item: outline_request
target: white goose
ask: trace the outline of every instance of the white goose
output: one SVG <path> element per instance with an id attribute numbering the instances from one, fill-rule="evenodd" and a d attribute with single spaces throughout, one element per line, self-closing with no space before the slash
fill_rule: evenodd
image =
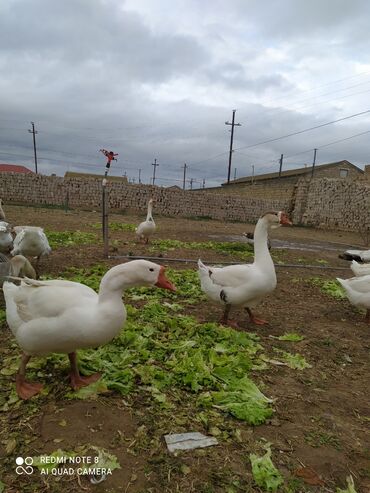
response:
<path id="1" fill-rule="evenodd" d="M 370 263 L 366 263 L 362 264 L 359 263 L 355 260 L 353 260 L 350 267 L 355 276 L 357 277 L 359 276 L 370 275 Z"/>
<path id="2" fill-rule="evenodd" d="M 31 226 L 17 226 L 13 228 L 16 235 L 13 244 L 13 249 L 11 252 L 12 256 L 19 254 L 26 256 L 38 257 L 37 258 L 36 270 L 38 270 L 39 262 L 41 257 L 49 255 L 51 252 L 51 248 L 43 229 L 44 228 Z"/>
<path id="3" fill-rule="evenodd" d="M 21 277 L 26 277 L 36 279 L 36 272 L 27 258 L 21 255 L 16 255 L 10 260 L 4 255 L 0 253 L 0 286 L 2 286 L 4 280 L 8 280 L 8 276 Z"/>
<path id="4" fill-rule="evenodd" d="M 145 244 L 149 242 L 149 238 L 155 231 L 156 230 L 156 226 L 152 216 L 153 203 L 153 199 L 150 199 L 148 203 L 147 216 L 145 221 L 139 224 L 135 231 L 140 240 L 145 240 Z"/>
<path id="5" fill-rule="evenodd" d="M 76 349 L 96 347 L 107 343 L 117 335 L 126 321 L 126 311 L 122 301 L 122 291 L 133 286 L 156 286 L 166 289 L 175 290 L 174 286 L 166 277 L 162 266 L 143 260 L 136 260 L 111 268 L 103 277 L 100 284 L 99 294 L 85 285 L 65 280 L 36 281 L 27 279 L 18 286 L 10 282 L 5 282 L 3 287 L 6 304 L 7 321 L 10 328 L 23 352 L 20 367 L 16 377 L 16 387 L 18 395 L 23 399 L 27 399 L 40 392 L 42 385 L 25 381 L 26 366 L 31 356 L 52 353 L 68 353 L 71 365 L 71 384 L 75 389 L 89 384 L 99 379 L 99 374 L 84 377 L 79 374 L 76 353 Z"/>
<path id="6" fill-rule="evenodd" d="M 349 279 L 345 279 L 337 278 L 338 281 L 342 286 L 346 292 L 348 298 L 351 303 L 356 306 L 366 309 L 365 321 L 370 324 L 370 275 L 365 275 L 360 277 L 353 277 Z"/>
<path id="7" fill-rule="evenodd" d="M 11 232 L 11 228 L 10 224 L 4 221 L 0 221 L 0 252 L 5 253 L 10 253 L 8 252 L 12 249 L 13 243 L 13 238 Z"/>
<path id="8" fill-rule="evenodd" d="M 237 325 L 228 318 L 231 306 L 241 306 L 245 307 L 252 323 L 263 324 L 267 321 L 256 318 L 250 308 L 275 289 L 277 283 L 275 269 L 268 247 L 268 231 L 270 227 L 277 227 L 284 224 L 288 225 L 292 224 L 284 211 L 266 213 L 259 219 L 255 228 L 254 241 L 255 258 L 253 264 L 234 265 L 221 268 L 207 267 L 199 259 L 198 263 L 201 288 L 210 299 L 225 306 L 224 313 L 220 323 L 233 326 Z"/>

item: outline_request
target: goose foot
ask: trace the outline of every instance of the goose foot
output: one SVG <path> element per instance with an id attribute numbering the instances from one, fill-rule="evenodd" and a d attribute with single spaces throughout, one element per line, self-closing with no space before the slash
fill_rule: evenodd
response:
<path id="1" fill-rule="evenodd" d="M 18 374 L 16 377 L 16 390 L 18 395 L 21 399 L 25 400 L 29 399 L 40 392 L 42 390 L 43 386 L 42 384 L 31 382 L 26 381 L 24 377 Z"/>
<path id="2" fill-rule="evenodd" d="M 238 324 L 235 320 L 226 319 L 222 318 L 219 323 L 224 326 L 226 326 L 234 328 L 240 328 Z"/>
<path id="3" fill-rule="evenodd" d="M 266 320 L 257 318 L 252 312 L 249 308 L 246 308 L 246 309 L 248 313 L 250 318 L 250 322 L 251 322 L 257 325 L 264 325 L 268 323 Z"/>
<path id="4" fill-rule="evenodd" d="M 89 376 L 81 376 L 78 372 L 78 375 L 72 372 L 70 373 L 71 385 L 74 390 L 77 390 L 85 386 L 87 386 L 97 381 L 101 378 L 101 374 L 99 373 L 95 373 Z"/>
<path id="5" fill-rule="evenodd" d="M 253 316 L 250 320 L 251 322 L 257 325 L 264 325 L 268 323 L 267 321 L 263 319 L 259 319 L 259 318 Z"/>
<path id="6" fill-rule="evenodd" d="M 221 319 L 219 323 L 222 325 L 227 326 L 234 328 L 239 328 L 237 322 L 233 320 L 229 319 L 229 314 L 231 309 L 231 305 L 230 304 L 226 304 L 225 307 L 224 312 Z"/>
<path id="7" fill-rule="evenodd" d="M 77 361 L 77 356 L 75 352 L 73 352 L 68 354 L 71 366 L 71 371 L 70 375 L 71 385 L 74 390 L 78 390 L 82 387 L 87 386 L 95 382 L 100 379 L 101 375 L 100 373 L 96 373 L 89 376 L 81 376 L 79 372 Z"/>

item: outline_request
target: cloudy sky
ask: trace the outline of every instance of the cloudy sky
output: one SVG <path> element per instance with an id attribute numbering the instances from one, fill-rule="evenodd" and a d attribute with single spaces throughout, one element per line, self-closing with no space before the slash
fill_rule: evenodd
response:
<path id="1" fill-rule="evenodd" d="M 264 2 L 253 0 L 50 0 L 1 0 L 0 8 L 0 162 L 26 165 L 33 169 L 33 148 L 30 121 L 35 122 L 40 173 L 63 175 L 66 170 L 92 172 L 104 171 L 105 159 L 98 149 L 103 148 L 119 153 L 119 161 L 114 163 L 110 174 L 127 176 L 138 181 L 140 169 L 142 182 L 148 183 L 152 176 L 154 158 L 158 163 L 156 184 L 164 186 L 175 184 L 182 186 L 183 164 L 188 163 L 187 179 L 193 178 L 193 187 L 218 185 L 227 179 L 230 134 L 232 110 L 236 109 L 234 148 L 231 177 L 255 174 L 278 170 L 278 158 L 284 153 L 284 169 L 312 164 L 313 149 L 317 147 L 317 164 L 346 159 L 361 167 L 370 162 L 370 113 L 352 116 L 370 110 L 370 39 L 368 25 L 370 3 L 364 0 L 268 0 Z M 301 133 L 315 126 L 320 128 Z"/>

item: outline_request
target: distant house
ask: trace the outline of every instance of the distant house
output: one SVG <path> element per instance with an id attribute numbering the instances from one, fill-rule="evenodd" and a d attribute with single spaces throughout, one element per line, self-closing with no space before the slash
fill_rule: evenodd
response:
<path id="1" fill-rule="evenodd" d="M 176 185 L 171 185 L 173 186 L 166 187 L 167 189 L 172 190 L 180 190 L 181 192 L 182 188 L 180 188 L 180 187 Z"/>
<path id="2" fill-rule="evenodd" d="M 7 173 L 17 173 L 34 174 L 34 172 L 24 166 L 20 165 L 4 164 L 0 164 L 0 172 Z"/>
<path id="3" fill-rule="evenodd" d="M 228 194 L 249 195 L 254 197 L 277 198 L 290 198 L 299 180 L 303 179 L 318 178 L 357 179 L 363 177 L 364 171 L 346 160 L 330 163 L 315 166 L 312 174 L 312 166 L 301 168 L 282 170 L 281 174 L 274 172 L 239 178 L 228 183 L 223 183 L 220 190 Z"/>

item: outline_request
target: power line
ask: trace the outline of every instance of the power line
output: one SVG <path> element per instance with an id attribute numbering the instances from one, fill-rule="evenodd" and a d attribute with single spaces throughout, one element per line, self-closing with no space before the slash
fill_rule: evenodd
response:
<path id="1" fill-rule="evenodd" d="M 293 136 L 300 134 L 320 128 L 336 123 L 342 121 L 346 120 L 359 116 L 369 113 L 370 113 L 370 109 L 362 112 L 345 117 L 332 121 L 312 127 L 295 132 L 282 136 L 275 138 L 270 139 L 254 144 L 246 146 L 243 146 L 234 150 L 238 151 L 239 149 L 243 149 L 255 147 L 268 143 L 284 139 Z"/>

